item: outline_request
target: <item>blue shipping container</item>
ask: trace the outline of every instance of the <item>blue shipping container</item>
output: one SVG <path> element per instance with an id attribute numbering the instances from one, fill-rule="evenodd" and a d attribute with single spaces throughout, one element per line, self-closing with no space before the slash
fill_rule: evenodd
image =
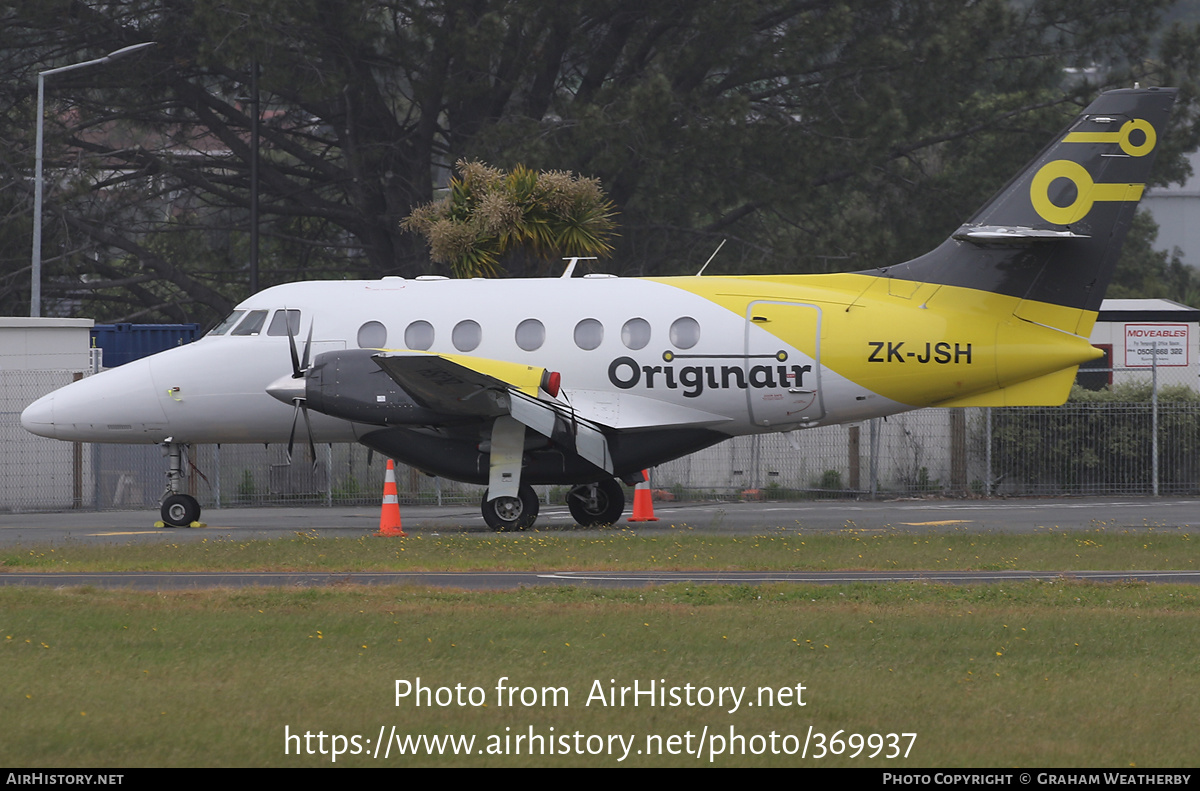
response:
<path id="1" fill-rule="evenodd" d="M 91 332 L 91 347 L 103 349 L 103 367 L 111 368 L 171 348 L 192 342 L 199 334 L 200 324 L 140 324 L 123 323 L 108 325 L 95 325 Z"/>

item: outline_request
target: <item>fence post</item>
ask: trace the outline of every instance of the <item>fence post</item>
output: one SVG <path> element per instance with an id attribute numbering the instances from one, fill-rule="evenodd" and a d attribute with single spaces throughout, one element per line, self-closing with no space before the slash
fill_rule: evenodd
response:
<path id="1" fill-rule="evenodd" d="M 1158 394 L 1156 341 L 1152 341 L 1152 395 L 1151 400 L 1152 422 L 1152 494 L 1157 497 L 1159 493 L 1159 464 L 1158 441 Z"/>
<path id="2" fill-rule="evenodd" d="M 221 467 L 220 444 L 218 443 L 213 446 L 214 485 L 213 490 L 215 503 L 214 506 L 217 510 L 222 507 L 221 496 L 221 476 L 222 472 Z"/>
<path id="3" fill-rule="evenodd" d="M 993 431 L 993 418 L 992 407 L 985 407 L 986 421 L 986 438 L 985 459 L 986 463 L 985 480 L 985 492 L 988 497 L 993 496 L 993 466 L 992 453 Z"/>
<path id="4" fill-rule="evenodd" d="M 333 487 L 332 458 L 332 443 L 328 443 L 326 447 L 326 507 L 332 507 L 333 503 L 332 491 Z"/>
<path id="5" fill-rule="evenodd" d="M 850 489 L 856 492 L 861 491 L 860 458 L 860 427 L 856 425 L 849 426 L 848 445 L 849 479 L 848 484 Z"/>
<path id="6" fill-rule="evenodd" d="M 870 455 L 869 472 L 870 478 L 869 487 L 870 499 L 875 499 L 878 491 L 878 466 L 879 444 L 879 418 L 872 418 L 870 421 Z"/>
<path id="7" fill-rule="evenodd" d="M 752 455 L 750 468 L 752 471 L 750 485 L 750 489 L 760 489 L 761 472 L 759 468 L 761 463 L 760 450 L 760 440 L 762 435 L 756 434 L 752 436 Z"/>
<path id="8" fill-rule="evenodd" d="M 968 490 L 967 481 L 966 424 L 966 417 L 965 410 L 961 408 L 951 408 L 949 416 L 950 440 L 950 490 L 956 494 L 966 494 Z"/>

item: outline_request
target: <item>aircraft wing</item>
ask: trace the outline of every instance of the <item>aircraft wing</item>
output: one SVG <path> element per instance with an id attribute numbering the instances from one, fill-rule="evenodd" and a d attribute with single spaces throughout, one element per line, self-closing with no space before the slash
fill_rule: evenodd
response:
<path id="1" fill-rule="evenodd" d="M 546 371 L 542 368 L 501 361 L 417 352 L 384 352 L 372 356 L 375 362 L 420 405 L 432 410 L 453 415 L 476 415 L 480 417 L 493 417 L 510 413 L 506 404 L 507 395 L 513 391 L 535 398 Z"/>
<path id="2" fill-rule="evenodd" d="M 449 415 L 478 417 L 482 419 L 510 416 L 524 425 L 562 445 L 573 448 L 583 458 L 610 473 L 613 467 L 605 431 L 607 427 L 579 415 L 567 405 L 538 397 L 538 391 L 548 375 L 545 368 L 475 357 L 408 352 L 385 352 L 372 357 L 377 364 L 421 406 Z"/>

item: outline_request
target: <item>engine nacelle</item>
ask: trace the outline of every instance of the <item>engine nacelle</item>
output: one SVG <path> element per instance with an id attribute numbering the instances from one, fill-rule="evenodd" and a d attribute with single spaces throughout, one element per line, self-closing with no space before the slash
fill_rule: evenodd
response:
<path id="1" fill-rule="evenodd" d="M 318 354 L 312 365 L 305 373 L 305 399 L 308 408 L 323 414 L 355 422 L 377 425 L 437 425 L 446 423 L 446 416 L 417 404 L 371 357 L 379 352 L 371 349 L 344 350 Z"/>

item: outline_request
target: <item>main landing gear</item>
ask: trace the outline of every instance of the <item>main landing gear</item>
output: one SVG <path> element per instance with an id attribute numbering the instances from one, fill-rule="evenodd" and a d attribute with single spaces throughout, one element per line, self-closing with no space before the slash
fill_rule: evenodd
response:
<path id="1" fill-rule="evenodd" d="M 160 513 L 162 521 L 166 527 L 185 527 L 199 520 L 201 507 L 196 498 L 180 492 L 183 483 L 182 444 L 169 441 L 163 442 L 163 451 L 168 459 L 167 485 L 161 505 Z"/>
<path id="2" fill-rule="evenodd" d="M 590 527 L 613 524 L 620 519 L 625 505 L 625 496 L 621 484 L 614 479 L 607 479 L 596 483 L 580 485 L 572 488 L 567 495 L 567 504 L 572 516 L 578 524 L 584 527 Z"/>
<path id="3" fill-rule="evenodd" d="M 504 496 L 492 499 L 485 493 L 481 507 L 484 520 L 491 529 L 498 532 L 515 531 L 522 531 L 533 525 L 539 510 L 539 499 L 530 485 L 522 484 L 518 490 L 518 497 Z"/>
<path id="4" fill-rule="evenodd" d="M 612 524 L 620 520 L 625 504 L 625 494 L 620 482 L 614 479 L 607 479 L 600 482 L 575 486 L 567 493 L 567 505 L 574 520 L 582 527 L 593 527 Z M 539 510 L 539 499 L 530 485 L 521 484 L 516 497 L 507 496 L 491 499 L 485 493 L 481 506 L 482 514 L 487 525 L 496 532 L 524 531 L 534 524 Z"/>

